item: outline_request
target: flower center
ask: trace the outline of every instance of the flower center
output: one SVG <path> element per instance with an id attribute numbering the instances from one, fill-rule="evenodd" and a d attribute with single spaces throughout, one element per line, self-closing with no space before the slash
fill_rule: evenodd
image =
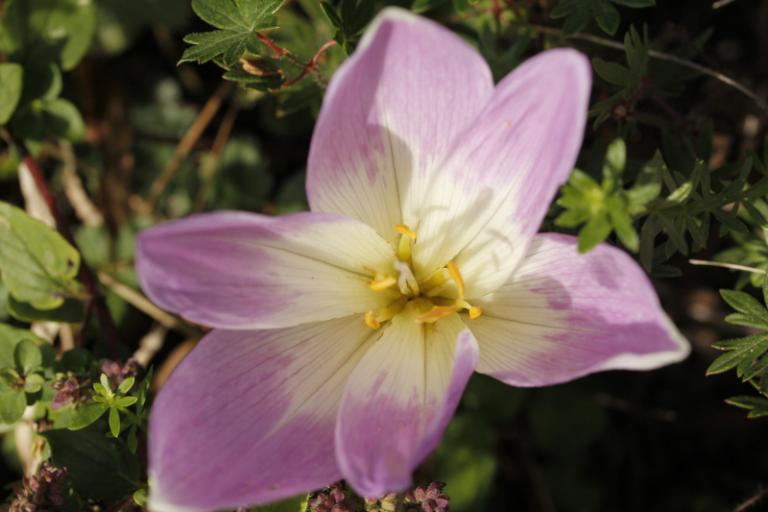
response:
<path id="1" fill-rule="evenodd" d="M 393 298 L 385 307 L 375 311 L 368 311 L 364 318 L 366 325 L 372 329 L 377 329 L 407 307 L 413 314 L 418 323 L 433 323 L 446 316 L 466 310 L 470 319 L 474 319 L 482 315 L 482 310 L 466 301 L 464 297 L 465 287 L 464 281 L 457 265 L 452 261 L 423 279 L 417 279 L 412 268 L 412 250 L 417 238 L 417 234 L 406 225 L 398 224 L 394 227 L 399 236 L 396 248 L 396 257 L 389 272 L 381 274 L 375 272 L 370 283 L 370 288 L 378 292 L 391 294 Z"/>

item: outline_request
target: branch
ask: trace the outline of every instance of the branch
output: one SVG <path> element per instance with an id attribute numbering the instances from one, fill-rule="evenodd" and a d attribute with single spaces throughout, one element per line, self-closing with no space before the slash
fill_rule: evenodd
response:
<path id="1" fill-rule="evenodd" d="M 229 82 L 223 82 L 208 100 L 192 124 L 179 142 L 174 155 L 151 185 L 147 202 L 150 212 L 153 210 L 157 201 L 184 160 L 201 136 L 221 106 L 225 97 L 230 93 L 233 85 Z"/>
<path id="2" fill-rule="evenodd" d="M 750 99 L 766 114 L 768 114 L 768 103 L 757 94 L 732 78 L 724 74 L 712 69 L 675 55 L 651 49 L 648 53 L 649 56 L 656 59 L 671 62 L 695 71 L 715 79 L 737 90 Z M 570 39 L 582 40 L 613 49 L 624 51 L 625 48 L 623 44 L 612 40 L 589 34 L 579 32 L 568 35 L 564 34 L 561 29 L 539 25 L 532 24 L 527 26 L 539 33 L 554 35 Z"/>

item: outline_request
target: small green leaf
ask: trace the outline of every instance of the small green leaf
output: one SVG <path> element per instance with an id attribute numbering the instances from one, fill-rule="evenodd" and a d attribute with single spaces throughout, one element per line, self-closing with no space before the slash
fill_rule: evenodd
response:
<path id="1" fill-rule="evenodd" d="M 732 308 L 741 313 L 758 318 L 766 318 L 766 328 L 768 328 L 768 312 L 765 307 L 761 304 L 753 297 L 747 293 L 733 290 L 720 290 L 720 293 L 723 298 Z"/>
<path id="2" fill-rule="evenodd" d="M 127 396 L 125 397 L 120 397 L 115 400 L 116 405 L 121 408 L 126 408 L 131 406 L 135 404 L 138 400 L 138 398 L 134 396 Z"/>
<path id="3" fill-rule="evenodd" d="M 107 391 L 111 392 L 111 384 L 110 384 L 108 376 L 106 374 L 102 373 L 100 376 L 100 382 L 104 389 Z"/>
<path id="4" fill-rule="evenodd" d="M 626 248 L 636 253 L 639 249 L 639 236 L 632 223 L 632 219 L 627 210 L 625 203 L 617 197 L 613 195 L 607 202 L 608 212 L 610 220 L 619 238 Z"/>
<path id="5" fill-rule="evenodd" d="M 111 434 L 116 438 L 119 437 L 120 431 L 121 430 L 120 423 L 120 418 L 118 410 L 116 407 L 111 407 L 109 410 L 109 416 L 108 421 Z"/>
<path id="6" fill-rule="evenodd" d="M 37 373 L 33 373 L 26 376 L 24 386 L 24 391 L 28 393 L 35 393 L 41 390 L 43 385 L 45 382 L 45 378 L 41 375 Z"/>
<path id="7" fill-rule="evenodd" d="M 611 84 L 624 87 L 630 84 L 629 69 L 622 65 L 597 58 L 593 58 L 592 63 L 596 74 L 602 79 Z"/>
<path id="8" fill-rule="evenodd" d="M 75 323 L 79 322 L 84 318 L 85 306 L 83 302 L 75 299 L 65 299 L 61 306 L 53 309 L 38 309 L 25 302 L 21 302 L 10 296 L 8 304 L 8 312 L 15 318 L 22 321 L 27 322 L 48 321 L 66 323 Z"/>
<path id="9" fill-rule="evenodd" d="M 610 191 L 615 187 L 620 184 L 620 177 L 623 172 L 626 162 L 626 147 L 623 139 L 617 138 L 608 146 L 605 158 L 602 173 L 603 171 L 604 188 Z"/>
<path id="10" fill-rule="evenodd" d="M 71 430 L 80 430 L 95 422 L 107 411 L 108 407 L 102 404 L 96 403 L 90 403 L 88 404 L 77 405 L 71 415 L 68 427 Z"/>
<path id="11" fill-rule="evenodd" d="M 0 423 L 7 424 L 13 424 L 21 418 L 27 405 L 24 391 L 20 389 L 11 389 L 0 385 Z"/>
<path id="12" fill-rule="evenodd" d="M 17 368 L 22 375 L 26 375 L 39 367 L 42 363 L 42 355 L 38 346 L 31 341 L 25 339 L 19 342 L 15 347 L 14 356 L 15 363 Z"/>
<path id="13" fill-rule="evenodd" d="M 118 391 L 123 394 L 127 393 L 133 386 L 135 382 L 135 376 L 131 376 L 127 378 L 118 386 Z"/>
<path id="14" fill-rule="evenodd" d="M 9 204 L 0 202 L 0 270 L 3 276 L 3 281 L 14 299 L 25 302 L 38 309 L 53 309 L 61 306 L 67 294 L 79 291 L 79 285 L 75 280 L 80 264 L 79 253 L 57 233 L 41 222 L 31 217 L 21 210 Z"/>
<path id="15" fill-rule="evenodd" d="M 192 0 L 192 8 L 199 17 L 218 30 L 204 33 L 189 34 L 183 40 L 193 46 L 185 51 L 179 62 L 195 61 L 202 63 L 219 58 L 226 68 L 234 66 L 245 53 L 258 53 L 262 46 L 257 36 L 258 32 L 269 30 L 278 26 L 275 14 L 282 6 L 283 0 Z"/>
<path id="16" fill-rule="evenodd" d="M 0 98 L 4 98 L 0 103 L 0 125 L 6 124 L 11 117 L 21 97 L 22 90 L 23 70 L 21 65 L 14 63 L 0 63 Z"/>
<path id="17" fill-rule="evenodd" d="M 578 237 L 578 250 L 581 254 L 588 252 L 607 238 L 611 231 L 611 226 L 607 214 L 603 213 L 604 214 L 593 217 L 580 231 Z"/>
<path id="18" fill-rule="evenodd" d="M 599 27 L 605 32 L 610 35 L 615 35 L 620 23 L 620 12 L 612 5 L 604 1 L 594 3 L 594 13 L 595 19 Z"/>

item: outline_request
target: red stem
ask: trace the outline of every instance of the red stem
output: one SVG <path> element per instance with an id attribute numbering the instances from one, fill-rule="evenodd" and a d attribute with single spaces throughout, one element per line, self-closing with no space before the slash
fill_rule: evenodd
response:
<path id="1" fill-rule="evenodd" d="M 111 355 L 115 360 L 119 360 L 119 346 L 120 340 L 117 328 L 106 305 L 103 297 L 99 292 L 95 275 L 85 261 L 81 261 L 79 272 L 79 277 L 91 299 L 91 304 L 88 305 L 87 312 L 93 310 L 106 337 L 109 342 Z M 28 154 L 22 144 L 17 144 L 22 154 L 22 161 L 30 171 L 39 193 L 46 203 L 56 223 L 57 229 L 74 248 L 80 252 L 68 223 L 61 213 L 49 188 L 42 171 L 35 160 Z"/>

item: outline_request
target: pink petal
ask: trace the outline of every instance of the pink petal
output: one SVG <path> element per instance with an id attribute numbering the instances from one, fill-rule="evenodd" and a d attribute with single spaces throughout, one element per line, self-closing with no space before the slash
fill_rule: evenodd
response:
<path id="1" fill-rule="evenodd" d="M 159 394 L 152 410 L 149 439 L 150 502 L 153 510 L 213 510 L 265 503 L 327 485 L 342 476 L 335 462 L 333 429 L 345 382 L 370 343 L 372 332 L 358 317 L 351 317 L 284 329 L 261 331 L 233 331 L 215 330 L 203 339 L 174 372 Z"/>
<path id="2" fill-rule="evenodd" d="M 427 212 L 417 230 L 419 238 L 413 254 L 417 268 L 426 274 L 455 257 L 464 276 L 469 297 L 482 296 L 503 283 L 520 260 L 531 237 L 536 233 L 557 189 L 567 178 L 575 163 L 583 136 L 591 84 L 591 66 L 583 55 L 571 49 L 558 49 L 542 53 L 522 64 L 498 84 L 492 97 L 475 121 L 452 141 L 453 151 L 432 187 L 433 194 L 426 198 L 423 210 Z"/>
<path id="3" fill-rule="evenodd" d="M 312 211 L 337 212 L 366 222 L 387 239 L 394 235 L 393 226 L 401 222 L 412 223 L 433 174 L 440 171 L 436 166 L 448 151 L 452 140 L 480 111 L 490 96 L 493 88 L 490 70 L 476 51 L 450 31 L 433 22 L 396 8 L 386 8 L 372 24 L 355 53 L 335 74 L 327 91 L 313 137 L 308 164 L 307 191 Z"/>
<path id="4" fill-rule="evenodd" d="M 344 476 L 356 491 L 366 496 L 381 496 L 390 491 L 398 491 L 410 486 L 412 471 L 437 445 L 458 403 L 464 388 L 477 362 L 477 344 L 457 315 L 447 317 L 428 327 L 415 322 L 413 318 L 400 314 L 393 320 L 354 370 L 345 389 L 336 430 L 336 450 L 338 462 Z"/>
<path id="5" fill-rule="evenodd" d="M 277 218 L 247 213 L 223 212 L 196 216 L 164 224 L 140 233 L 137 254 L 137 268 L 143 289 L 155 303 L 196 322 L 222 328 L 243 329 L 283 327 L 363 312 L 383 306 L 388 299 L 386 294 L 372 292 L 369 287 L 372 270 L 390 268 L 394 254 L 391 247 L 369 227 L 357 221 L 332 214 L 302 213 Z"/>
<path id="6" fill-rule="evenodd" d="M 593 372 L 614 369 L 648 370 L 679 361 L 688 356 L 690 346 L 663 311 L 650 281 L 636 262 L 619 249 L 603 244 L 585 255 L 578 255 L 576 237 L 556 234 L 543 234 L 535 237 L 521 265 L 503 286 L 477 303 L 483 308 L 484 315 L 468 324 L 479 343 L 481 352 L 478 370 L 514 386 L 540 386 L 568 381 Z"/>

